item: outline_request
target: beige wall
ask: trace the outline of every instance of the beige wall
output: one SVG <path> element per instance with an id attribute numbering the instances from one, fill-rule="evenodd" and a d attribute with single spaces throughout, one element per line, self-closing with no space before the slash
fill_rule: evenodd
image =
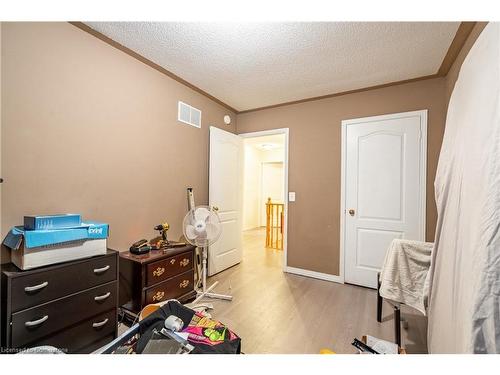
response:
<path id="1" fill-rule="evenodd" d="M 182 233 L 181 222 L 187 208 L 185 187 L 194 187 L 196 204 L 206 204 L 208 199 L 208 126 L 213 125 L 235 132 L 235 121 L 229 126 L 223 125 L 223 115 L 229 113 L 227 109 L 68 23 L 4 23 L 2 37 L 2 121 L 2 158 L 4 183 L 2 194 L 2 228 L 4 233 L 12 226 L 22 223 L 23 215 L 65 212 L 82 213 L 84 218 L 104 221 L 110 224 L 109 246 L 121 250 L 128 249 L 131 243 L 141 238 L 154 236 L 153 226 L 166 220 L 171 224 L 171 238 L 178 238 Z M 202 130 L 176 121 L 178 99 L 202 110 Z"/>
<path id="2" fill-rule="evenodd" d="M 314 101 L 242 114 L 237 116 L 237 132 L 242 133 L 279 128 L 289 128 L 289 191 L 296 191 L 296 202 L 289 203 L 288 254 L 288 266 L 300 268 L 335 275 L 339 275 L 340 194 L 341 121 L 347 119 L 415 110 L 428 109 L 427 221 L 426 239 L 433 241 L 436 218 L 434 199 L 433 183 L 445 122 L 445 78 L 432 79 Z"/>

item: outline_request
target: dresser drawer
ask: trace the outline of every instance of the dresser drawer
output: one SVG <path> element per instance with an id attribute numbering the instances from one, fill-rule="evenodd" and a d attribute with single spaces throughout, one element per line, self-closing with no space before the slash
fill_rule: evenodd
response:
<path id="1" fill-rule="evenodd" d="M 193 290 L 194 286 L 194 272 L 195 271 L 191 270 L 182 274 L 165 281 L 159 284 L 149 288 L 145 290 L 146 296 L 146 304 L 156 303 L 170 299 L 179 297 Z"/>
<path id="2" fill-rule="evenodd" d="M 58 298 L 105 283 L 116 280 L 117 278 L 117 258 L 116 253 L 108 256 L 92 258 L 83 261 L 68 265 L 60 265 L 37 271 L 30 271 L 25 274 L 12 278 L 11 295 L 16 297 L 12 299 L 11 311 L 16 312 Z"/>
<path id="3" fill-rule="evenodd" d="M 115 281 L 103 285 L 47 303 L 25 310 L 12 314 L 11 339 L 11 345 L 14 347 L 21 347 L 26 344 L 86 319 L 112 309 L 116 309 L 117 297 L 117 282 Z"/>
<path id="4" fill-rule="evenodd" d="M 147 274 L 146 281 L 146 285 L 150 286 L 167 279 L 185 272 L 193 268 L 193 252 L 191 251 L 157 261 L 146 265 L 146 270 Z"/>
<path id="5" fill-rule="evenodd" d="M 66 329 L 64 329 L 44 338 L 38 340 L 34 346 L 48 345 L 56 347 L 65 352 L 70 353 L 85 352 L 87 347 L 109 336 L 108 342 L 113 340 L 116 332 L 117 322 L 117 312 L 114 308 L 113 310 L 100 314 Z"/>

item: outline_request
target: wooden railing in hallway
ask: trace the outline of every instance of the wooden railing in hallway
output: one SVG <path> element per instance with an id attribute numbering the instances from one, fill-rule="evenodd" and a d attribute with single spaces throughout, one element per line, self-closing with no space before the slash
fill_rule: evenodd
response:
<path id="1" fill-rule="evenodd" d="M 266 247 L 281 250 L 283 249 L 283 238 L 284 216 L 284 203 L 272 203 L 269 197 L 266 206 Z"/>

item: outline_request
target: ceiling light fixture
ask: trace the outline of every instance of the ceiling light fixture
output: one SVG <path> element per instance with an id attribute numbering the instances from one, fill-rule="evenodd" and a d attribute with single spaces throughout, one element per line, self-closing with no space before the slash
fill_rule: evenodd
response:
<path id="1" fill-rule="evenodd" d="M 279 147 L 277 144 L 271 143 L 263 143 L 259 145 L 258 144 L 258 148 L 262 149 L 267 151 L 275 149 Z"/>

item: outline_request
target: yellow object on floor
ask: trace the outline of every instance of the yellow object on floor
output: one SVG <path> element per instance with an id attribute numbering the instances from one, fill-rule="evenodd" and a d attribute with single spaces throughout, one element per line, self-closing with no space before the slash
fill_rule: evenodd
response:
<path id="1" fill-rule="evenodd" d="M 319 353 L 322 354 L 336 354 L 335 352 L 327 348 L 322 348 L 324 349 L 321 349 Z"/>

